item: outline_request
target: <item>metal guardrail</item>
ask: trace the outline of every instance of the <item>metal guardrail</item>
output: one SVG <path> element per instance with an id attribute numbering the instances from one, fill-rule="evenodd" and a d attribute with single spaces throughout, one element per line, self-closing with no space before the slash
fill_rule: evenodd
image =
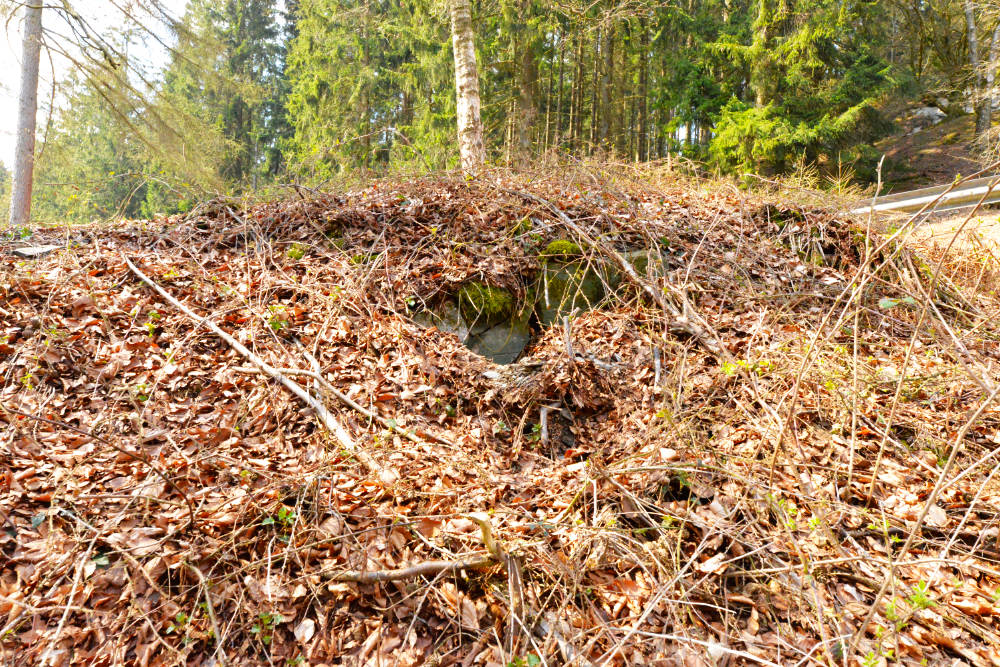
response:
<path id="1" fill-rule="evenodd" d="M 984 204 L 1000 202 L 1000 175 L 970 180 L 942 195 L 950 188 L 951 184 L 926 188 L 878 197 L 873 205 L 869 204 L 852 209 L 852 213 L 863 214 L 874 212 L 914 212 L 939 199 L 932 209 L 936 211 L 955 209 L 977 205 L 981 199 Z"/>

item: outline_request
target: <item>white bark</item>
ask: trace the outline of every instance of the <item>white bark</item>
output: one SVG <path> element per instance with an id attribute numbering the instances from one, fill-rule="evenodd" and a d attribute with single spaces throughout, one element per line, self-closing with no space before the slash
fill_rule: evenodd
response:
<path id="1" fill-rule="evenodd" d="M 474 44 L 470 0 L 450 0 L 450 9 L 456 83 L 456 102 L 458 137 L 462 168 L 467 173 L 474 173 L 480 170 L 485 163 L 485 153 L 480 108 L 479 81 Z"/>
<path id="2" fill-rule="evenodd" d="M 1000 66 L 1000 22 L 999 20 L 993 32 L 990 53 L 990 61 L 988 64 L 986 78 L 986 93 L 990 102 L 991 106 L 997 98 L 997 92 L 995 89 L 997 71 Z"/>
<path id="3" fill-rule="evenodd" d="M 42 30 L 42 7 L 41 0 L 33 0 L 38 4 L 26 4 L 24 10 L 22 60 L 16 148 L 13 172 L 13 184 L 10 208 L 10 224 L 15 227 L 29 224 L 33 176 L 39 64 Z"/>
<path id="4" fill-rule="evenodd" d="M 972 75 L 973 103 L 976 113 L 976 121 L 975 134 L 978 138 L 990 129 L 991 121 L 991 102 L 983 86 L 983 72 L 981 68 L 975 16 L 976 12 L 974 0 L 965 0 L 964 6 L 967 28 L 967 35 L 969 51 L 969 59 Z"/>

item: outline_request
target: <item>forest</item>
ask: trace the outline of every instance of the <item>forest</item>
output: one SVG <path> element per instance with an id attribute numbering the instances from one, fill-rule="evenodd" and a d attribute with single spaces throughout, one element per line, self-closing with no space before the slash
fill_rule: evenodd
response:
<path id="1" fill-rule="evenodd" d="M 881 152 L 874 144 L 892 134 L 900 103 L 924 100 L 952 115 L 976 114 L 975 154 L 986 156 L 997 142 L 990 122 L 1000 35 L 996 6 L 985 0 L 750 0 L 602 1 L 495 0 L 471 3 L 485 144 L 491 165 L 523 165 L 551 153 L 641 161 L 683 158 L 714 174 L 775 176 L 814 168 L 842 183 L 873 184 Z M 314 184 L 366 174 L 411 173 L 456 167 L 454 78 L 447 5 L 439 1 L 315 0 L 191 0 L 181 16 L 134 13 L 101 39 L 101 50 L 60 45 L 78 63 L 49 95 L 52 103 L 37 167 L 35 215 L 47 220 L 145 216 L 186 210 L 205 193 L 239 195 L 290 182 Z M 129 45 L 153 37 L 170 42 L 167 61 L 152 71 L 129 66 Z"/>
<path id="2" fill-rule="evenodd" d="M 0 168 L 0 346 L 0 664 L 12 667 L 564 667 L 863 667 L 1000 666 L 1000 128 L 997 122 L 1000 6 L 989 0 L 0 0 L 16 65 L 0 50 L 0 143 L 14 139 L 13 162 Z"/>

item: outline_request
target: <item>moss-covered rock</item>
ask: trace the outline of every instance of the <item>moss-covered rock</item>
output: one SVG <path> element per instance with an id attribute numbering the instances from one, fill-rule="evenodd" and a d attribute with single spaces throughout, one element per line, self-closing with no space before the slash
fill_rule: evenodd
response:
<path id="1" fill-rule="evenodd" d="M 545 260 L 550 259 L 554 261 L 569 261 L 584 254 L 580 245 L 568 240 L 561 239 L 552 241 L 540 252 L 540 257 Z"/>
<path id="2" fill-rule="evenodd" d="M 462 286 L 458 293 L 459 306 L 461 314 L 474 333 L 482 332 L 510 318 L 514 311 L 515 301 L 513 295 L 506 289 L 490 286 L 480 282 L 470 282 Z"/>
<path id="3" fill-rule="evenodd" d="M 603 299 L 605 292 L 604 286 L 607 277 L 595 267 L 581 261 L 561 265 L 555 264 L 545 266 L 538 279 L 536 311 L 539 321 L 546 326 L 559 322 L 562 316 L 567 314 L 578 308 L 584 310 L 594 308 Z"/>
<path id="4" fill-rule="evenodd" d="M 441 332 L 455 334 L 462 343 L 466 343 L 470 334 L 469 327 L 462 316 L 459 308 L 453 300 L 449 300 L 435 308 L 414 314 L 413 318 L 417 323 L 427 327 L 434 326 Z"/>
<path id="5" fill-rule="evenodd" d="M 531 339 L 531 331 L 529 323 L 531 312 L 530 307 L 525 307 L 508 320 L 488 329 L 477 335 L 470 336 L 466 344 L 473 351 L 489 359 L 498 364 L 510 364 L 516 361 Z"/>

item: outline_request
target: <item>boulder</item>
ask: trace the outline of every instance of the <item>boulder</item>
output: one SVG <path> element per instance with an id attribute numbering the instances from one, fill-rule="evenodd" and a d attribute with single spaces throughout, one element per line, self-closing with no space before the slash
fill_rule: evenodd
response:
<path id="1" fill-rule="evenodd" d="M 928 123 L 932 125 L 936 125 L 946 118 L 947 114 L 939 108 L 932 106 L 927 106 L 916 109 L 913 114 L 912 118 L 915 120 Z"/>
<path id="2" fill-rule="evenodd" d="M 514 314 L 515 306 L 515 300 L 512 294 L 507 290 L 477 282 L 471 282 L 463 285 L 458 291 L 458 303 L 462 318 L 468 323 L 472 334 L 479 334 L 507 320 Z"/>
<path id="3" fill-rule="evenodd" d="M 414 321 L 426 327 L 436 327 L 440 332 L 455 334 L 464 345 L 470 336 L 470 328 L 464 319 L 458 306 L 455 302 L 449 300 L 433 310 L 421 311 L 413 316 Z"/>
<path id="4" fill-rule="evenodd" d="M 531 309 L 526 307 L 516 316 L 478 334 L 470 336 L 466 344 L 471 350 L 489 359 L 498 364 L 505 365 L 515 362 L 531 340 L 531 330 L 529 324 Z"/>
<path id="5" fill-rule="evenodd" d="M 558 262 L 546 262 L 536 284 L 537 303 L 535 308 L 538 318 L 542 325 L 547 326 L 560 322 L 562 317 L 576 309 L 586 310 L 596 307 L 605 296 L 605 283 L 608 279 L 607 272 L 584 259 L 563 264 Z"/>

